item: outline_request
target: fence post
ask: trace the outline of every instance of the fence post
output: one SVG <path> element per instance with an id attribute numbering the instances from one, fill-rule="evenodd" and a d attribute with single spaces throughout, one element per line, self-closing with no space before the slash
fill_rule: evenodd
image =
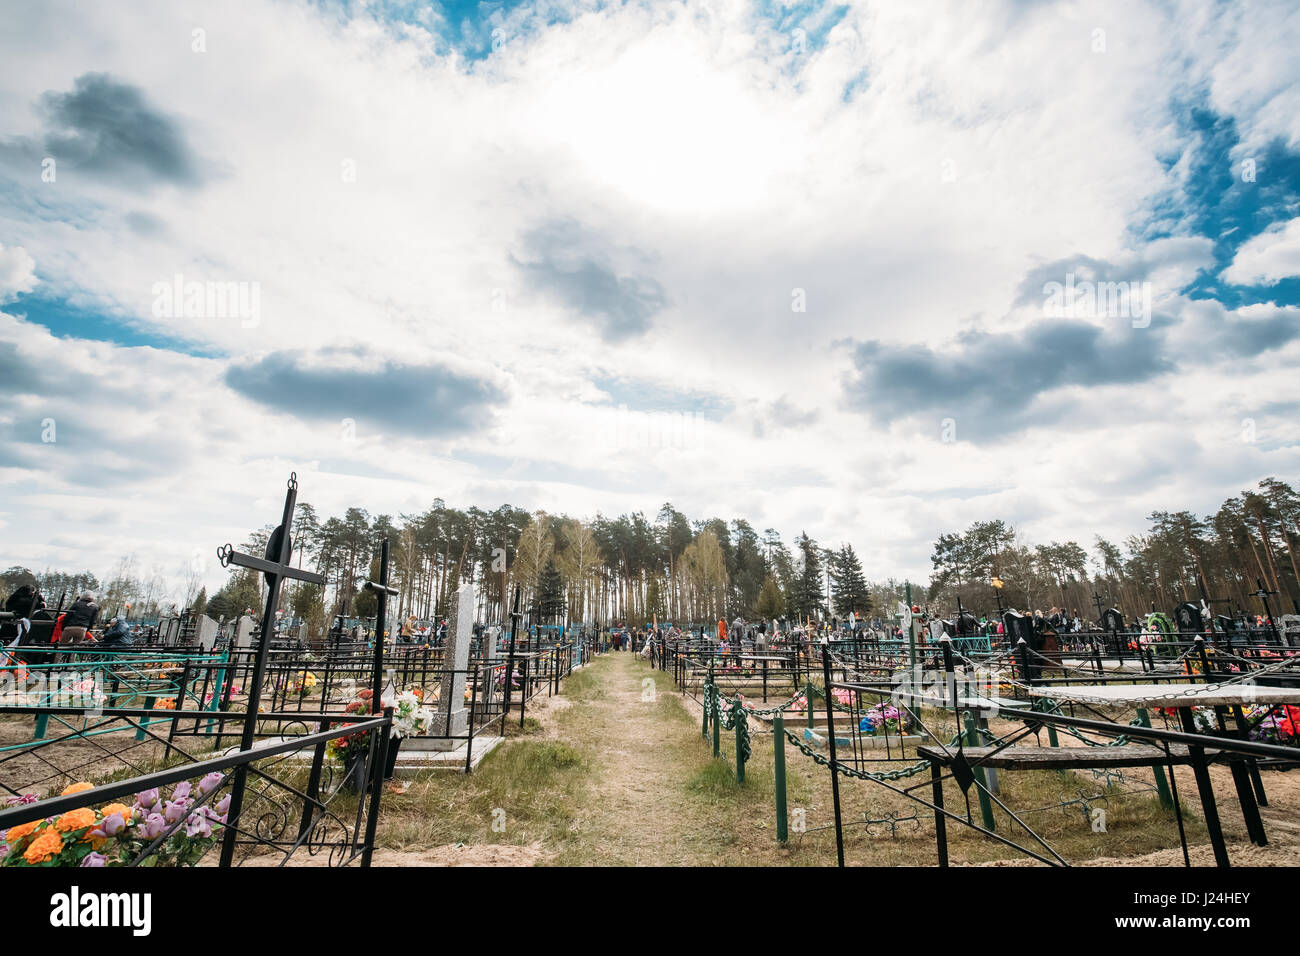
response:
<path id="1" fill-rule="evenodd" d="M 736 741 L 736 747 L 737 783 L 743 785 L 745 778 L 745 760 L 742 748 L 742 741 L 745 728 L 743 722 L 746 718 L 742 712 L 733 713 L 735 727 Z M 738 695 L 733 704 L 733 708 L 740 708 L 744 707 Z"/>
<path id="2" fill-rule="evenodd" d="M 833 714 L 834 702 L 830 666 L 829 648 L 825 643 L 822 647 L 822 658 L 827 718 L 827 738 L 829 749 L 829 767 L 831 774 L 837 853 L 837 863 L 840 868 L 844 868 L 844 858 L 841 811 L 839 792 L 835 731 Z"/>
<path id="3" fill-rule="evenodd" d="M 1160 803 L 1165 809 L 1173 808 L 1173 801 L 1165 775 L 1163 766 L 1158 763 L 1152 765 L 1157 790 Z M 1139 726 L 1147 727 L 1151 726 L 1146 708 L 1138 707 L 1136 711 L 1136 716 Z"/>
<path id="4" fill-rule="evenodd" d="M 145 727 L 149 721 L 148 717 L 143 717 L 133 738 L 137 741 L 144 741 L 146 738 L 146 732 Z M 145 705 L 145 709 L 152 711 L 156 703 L 157 697 L 151 696 L 146 698 Z"/>
<path id="5" fill-rule="evenodd" d="M 376 738 L 372 743 L 372 755 L 375 761 L 372 770 L 370 783 L 371 787 L 364 844 L 360 866 L 368 869 L 371 864 L 384 781 L 391 728 L 391 724 L 375 729 Z M 394 708 L 385 708 L 381 713 L 391 722 Z M 360 786 L 359 803 L 366 799 L 365 785 Z M 383 637 L 381 633 L 377 639 L 382 647 Z"/>
<path id="6" fill-rule="evenodd" d="M 987 788 L 988 784 L 984 767 L 973 767 L 973 771 L 978 783 L 977 794 L 982 818 L 985 828 L 991 831 L 995 830 L 995 821 Z M 978 747 L 981 743 L 978 730 L 971 713 L 968 711 L 963 714 L 964 720 L 967 746 Z"/>
<path id="7" fill-rule="evenodd" d="M 702 720 L 702 738 L 707 741 L 709 737 L 709 699 L 710 684 L 706 678 L 704 689 L 702 709 L 703 713 Z"/>
<path id="8" fill-rule="evenodd" d="M 716 685 L 712 685 L 712 696 L 714 712 L 713 716 L 712 727 L 713 758 L 720 757 L 720 736 L 721 714 L 720 699 Z"/>
<path id="9" fill-rule="evenodd" d="M 774 716 L 773 724 L 774 740 L 774 781 L 777 822 L 777 842 L 784 843 L 788 841 L 785 754 L 785 739 L 783 715 L 779 710 Z"/>

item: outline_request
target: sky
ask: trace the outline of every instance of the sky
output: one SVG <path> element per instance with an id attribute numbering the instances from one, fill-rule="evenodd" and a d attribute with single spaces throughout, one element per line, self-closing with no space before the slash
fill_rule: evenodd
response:
<path id="1" fill-rule="evenodd" d="M 673 505 L 693 518 L 722 517 L 856 548 L 870 577 L 926 578 L 936 535 L 998 516 L 1033 541 L 1123 539 L 1154 509 L 1207 511 L 1265 475 L 1300 480 L 1300 10 L 1294 3 L 789 2 L 555 0 L 467 3 L 258 0 L 106 4 L 10 1 L 0 67 L 0 563 L 106 573 L 121 555 L 177 579 L 190 567 L 219 584 L 216 548 L 278 519 L 289 472 L 321 515 L 358 505 L 377 515 L 506 503 L 588 518 Z"/>

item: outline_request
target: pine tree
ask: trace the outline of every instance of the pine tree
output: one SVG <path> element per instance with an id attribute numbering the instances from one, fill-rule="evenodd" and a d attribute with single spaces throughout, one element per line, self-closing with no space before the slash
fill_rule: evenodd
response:
<path id="1" fill-rule="evenodd" d="M 853 612 L 863 615 L 873 610 L 869 590 L 861 564 L 851 545 L 846 544 L 837 552 L 833 553 L 831 570 L 832 576 L 832 594 L 835 611 L 839 615 L 846 618 Z"/>
<path id="2" fill-rule="evenodd" d="M 196 617 L 205 613 L 208 602 L 206 587 L 202 587 L 191 605 L 191 612 Z"/>
<path id="3" fill-rule="evenodd" d="M 756 600 L 756 609 L 759 616 L 766 621 L 781 617 L 785 609 L 785 599 L 779 584 L 774 576 L 768 575 L 764 582 Z"/>
<path id="4" fill-rule="evenodd" d="M 802 555 L 802 566 L 797 577 L 793 580 L 787 602 L 790 613 L 800 619 L 824 616 L 825 612 L 823 601 L 823 572 L 819 549 L 815 542 L 804 533 L 795 542 Z"/>
<path id="5" fill-rule="evenodd" d="M 539 617 L 542 622 L 553 622 L 564 615 L 566 604 L 564 580 L 553 559 L 548 559 L 538 579 L 537 598 Z"/>
<path id="6" fill-rule="evenodd" d="M 667 619 L 666 607 L 659 582 L 659 578 L 656 576 L 651 578 L 650 582 L 647 588 L 645 614 L 647 619 L 646 624 L 650 623 L 657 618 L 661 623 Z"/>

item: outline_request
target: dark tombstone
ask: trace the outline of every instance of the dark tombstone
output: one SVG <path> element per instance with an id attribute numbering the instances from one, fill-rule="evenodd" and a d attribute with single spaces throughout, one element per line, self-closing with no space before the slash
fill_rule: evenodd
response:
<path id="1" fill-rule="evenodd" d="M 1013 648 L 1023 638 L 1028 646 L 1033 647 L 1037 637 L 1034 632 L 1033 621 L 1031 617 L 1020 614 L 1013 610 L 1003 612 L 1004 638 Z"/>
<path id="2" fill-rule="evenodd" d="M 1204 626 L 1203 616 L 1199 607 L 1193 603 L 1187 602 L 1178 605 L 1173 612 L 1178 632 L 1187 632 L 1200 633 Z"/>
<path id="3" fill-rule="evenodd" d="M 1125 630 L 1126 624 L 1123 614 L 1112 606 L 1101 614 L 1100 625 L 1106 633 L 1103 643 L 1108 653 L 1114 655 L 1122 660 L 1124 647 L 1124 640 L 1121 636 Z"/>

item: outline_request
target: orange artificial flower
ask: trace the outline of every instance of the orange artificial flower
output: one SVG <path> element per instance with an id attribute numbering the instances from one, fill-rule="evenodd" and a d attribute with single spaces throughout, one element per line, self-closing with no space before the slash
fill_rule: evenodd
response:
<path id="1" fill-rule="evenodd" d="M 120 814 L 124 823 L 128 823 L 133 819 L 134 813 L 131 807 L 120 803 L 115 803 L 104 807 L 100 812 L 103 818 L 107 818 L 115 814 Z"/>
<path id="2" fill-rule="evenodd" d="M 61 796 L 65 796 L 74 794 L 88 790 L 93 789 L 93 785 L 86 782 L 78 782 L 68 786 L 62 791 Z"/>
<path id="3" fill-rule="evenodd" d="M 45 830 L 34 839 L 24 854 L 24 858 L 27 863 L 34 865 L 46 862 L 54 856 L 62 851 L 63 845 L 62 837 L 57 833 L 51 830 Z"/>
<path id="4" fill-rule="evenodd" d="M 9 829 L 4 836 L 5 841 L 12 844 L 35 831 L 42 821 L 38 820 L 17 825 Z"/>
<path id="5" fill-rule="evenodd" d="M 59 817 L 55 824 L 56 829 L 63 832 L 69 832 L 93 826 L 96 822 L 96 815 L 94 811 L 88 808 L 80 808 L 68 812 Z"/>

